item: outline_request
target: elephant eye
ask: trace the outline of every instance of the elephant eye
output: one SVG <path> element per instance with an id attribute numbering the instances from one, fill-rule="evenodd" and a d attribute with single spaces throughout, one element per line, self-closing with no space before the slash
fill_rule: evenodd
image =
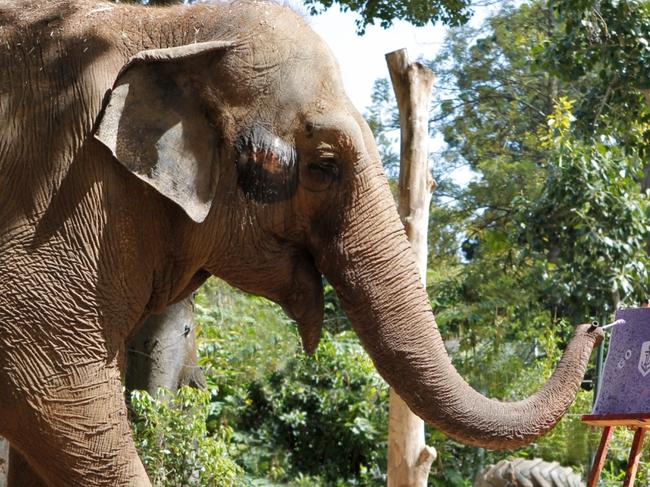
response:
<path id="1" fill-rule="evenodd" d="M 284 141 L 263 127 L 257 126 L 250 130 L 241 133 L 236 144 L 236 163 L 239 185 L 247 196 L 260 203 L 276 203 L 292 197 L 297 186 L 297 155 L 293 146 Z"/>
<path id="2" fill-rule="evenodd" d="M 339 179 L 340 172 L 338 160 L 334 154 L 323 154 L 318 160 L 307 164 L 306 170 L 302 181 L 307 190 L 317 192 L 324 191 L 328 189 L 334 181 Z"/>

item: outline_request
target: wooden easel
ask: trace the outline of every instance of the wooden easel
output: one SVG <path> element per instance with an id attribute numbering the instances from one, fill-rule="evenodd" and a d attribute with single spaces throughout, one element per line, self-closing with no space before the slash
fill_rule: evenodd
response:
<path id="1" fill-rule="evenodd" d="M 641 413 L 639 414 L 618 414 L 596 415 L 582 415 L 582 421 L 590 425 L 602 427 L 603 431 L 595 459 L 588 480 L 587 487 L 596 487 L 604 464 L 612 434 L 614 426 L 624 426 L 635 430 L 634 438 L 630 452 L 623 487 L 633 487 L 637 471 L 642 446 L 646 429 L 650 428 L 650 413 Z"/>

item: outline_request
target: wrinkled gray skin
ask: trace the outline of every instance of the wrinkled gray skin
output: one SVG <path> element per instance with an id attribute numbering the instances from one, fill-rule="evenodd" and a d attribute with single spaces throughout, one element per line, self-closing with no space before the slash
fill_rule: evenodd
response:
<path id="1" fill-rule="evenodd" d="M 272 4 L 199 5 L 152 9 L 133 6 L 76 2 L 23 2 L 0 4 L 0 269 L 0 431 L 51 486 L 150 485 L 131 439 L 121 387 L 126 353 L 124 343 L 146 316 L 186 297 L 212 273 L 235 286 L 277 301 L 297 322 L 305 350 L 312 351 L 318 343 L 323 314 L 322 275 L 333 284 L 356 331 L 379 371 L 417 414 L 460 441 L 492 448 L 511 448 L 532 441 L 555 425 L 575 396 L 592 349 L 603 333 L 580 326 L 554 374 L 541 391 L 519 402 L 503 403 L 479 395 L 458 375 L 447 356 L 385 178 L 371 131 L 343 92 L 338 69 L 331 53 L 296 13 Z"/>
<path id="2" fill-rule="evenodd" d="M 154 396 L 161 386 L 175 393 L 180 386 L 188 385 L 203 389 L 206 385 L 204 374 L 197 361 L 195 325 L 193 314 L 193 301 L 191 296 L 175 304 L 170 305 L 161 313 L 150 315 L 127 345 L 128 356 L 125 383 L 127 391 L 136 390 L 145 390 Z"/>
<path id="3" fill-rule="evenodd" d="M 196 344 L 196 325 L 193 314 L 193 297 L 189 296 L 178 303 L 169 305 L 161 312 L 150 315 L 140 327 L 127 345 L 128 353 L 125 383 L 127 394 L 133 390 L 145 390 L 153 396 L 162 387 L 174 392 L 180 387 L 187 385 L 203 389 L 206 385 L 204 374 L 198 363 Z M 43 485 L 42 481 L 16 449 L 10 451 L 9 444 L 4 438 L 0 437 L 0 487 L 11 486 L 26 487 Z"/>

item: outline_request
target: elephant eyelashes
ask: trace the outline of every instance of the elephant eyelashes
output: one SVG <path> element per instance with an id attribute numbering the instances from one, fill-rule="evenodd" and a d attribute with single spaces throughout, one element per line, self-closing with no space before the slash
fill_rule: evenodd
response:
<path id="1" fill-rule="evenodd" d="M 255 201 L 262 203 L 273 203 L 285 200 L 293 196 L 297 186 L 297 156 L 294 148 L 267 130 L 261 127 L 256 127 L 240 136 L 236 145 L 237 157 L 236 162 L 239 185 L 246 195 Z"/>

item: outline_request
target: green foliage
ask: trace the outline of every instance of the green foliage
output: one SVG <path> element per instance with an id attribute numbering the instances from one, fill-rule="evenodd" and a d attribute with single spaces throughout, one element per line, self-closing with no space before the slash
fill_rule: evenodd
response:
<path id="1" fill-rule="evenodd" d="M 647 258 L 642 245 L 648 234 L 648 203 L 639 186 L 648 123 L 637 95 L 632 101 L 608 96 L 602 108 L 593 74 L 568 81 L 546 71 L 538 61 L 543 50 L 565 27 L 555 11 L 542 1 L 531 1 L 515 8 L 508 5 L 478 28 L 464 27 L 451 31 L 440 54 L 428 64 L 436 73 L 438 98 L 431 117 L 434 134 L 442 134 L 447 146 L 435 158 L 434 174 L 439 186 L 434 194 L 430 216 L 429 294 L 441 331 L 451 349 L 455 366 L 474 387 L 488 395 L 508 400 L 523 398 L 538 389 L 554 368 L 574 324 L 601 317 L 619 303 L 634 304 L 648 294 Z M 579 414 L 590 411 L 592 370 L 571 412 L 548 436 L 513 455 L 542 457 L 583 469 L 597 440 L 579 421 Z M 430 441 L 440 453 L 429 482 L 435 485 L 467 485 L 480 466 L 499 460 L 503 455 L 469 448 L 447 440 L 438 432 L 430 431 Z M 389 133 L 394 115 L 384 88 L 379 84 L 371 113 L 379 137 Z M 465 165 L 473 170 L 474 178 L 464 186 L 448 181 L 450 172 Z"/>
<path id="2" fill-rule="evenodd" d="M 232 426 L 237 422 L 251 383 L 260 380 L 270 372 L 283 368 L 290 359 L 300 351 L 300 343 L 293 323 L 278 306 L 263 298 L 247 295 L 231 288 L 221 281 L 210 279 L 202 287 L 195 300 L 195 317 L 199 327 L 199 363 L 204 368 L 209 388 L 218 391 L 212 402 L 209 423 L 210 430 L 217 430 L 220 424 Z"/>
<path id="3" fill-rule="evenodd" d="M 210 386 L 216 391 L 212 396 L 208 421 L 209 430 L 216 433 L 224 429 L 233 431 L 232 441 L 235 458 L 257 485 L 348 485 L 370 485 L 382 478 L 386 419 L 386 389 L 358 342 L 348 330 L 349 324 L 330 285 L 325 288 L 325 324 L 335 335 L 325 332 L 315 356 L 307 357 L 302 352 L 294 325 L 277 306 L 264 299 L 245 295 L 216 280 L 210 280 L 201 288 L 196 300 L 197 320 L 201 325 L 200 362 L 206 369 Z"/>
<path id="4" fill-rule="evenodd" d="M 648 2 L 633 0 L 562 0 L 551 3 L 559 25 L 555 32 L 536 47 L 536 61 L 542 68 L 567 81 L 578 82 L 586 86 L 576 106 L 577 121 L 576 129 L 588 134 L 604 126 L 611 126 L 614 138 L 624 141 L 624 145 L 636 145 L 647 155 L 650 144 L 650 112 L 642 92 L 650 87 L 650 6 Z"/>
<path id="5" fill-rule="evenodd" d="M 351 324 L 343 311 L 338 297 L 334 289 L 329 283 L 324 286 L 324 326 L 334 335 L 352 329 Z"/>
<path id="6" fill-rule="evenodd" d="M 357 23 L 358 34 L 362 35 L 368 25 L 374 25 L 377 20 L 384 29 L 390 27 L 395 20 L 404 20 L 416 26 L 423 26 L 430 22 L 435 23 L 440 21 L 448 25 L 461 25 L 468 21 L 471 13 L 470 8 L 471 0 L 401 0 L 397 1 L 385 0 L 366 1 L 354 0 L 304 0 L 305 5 L 309 7 L 310 14 L 315 15 L 320 13 L 337 3 L 342 11 L 351 11 L 357 13 L 360 17 Z"/>
<path id="7" fill-rule="evenodd" d="M 647 203 L 639 189 L 642 165 L 637 141 L 644 136 L 643 124 L 625 118 L 615 125 L 600 112 L 586 113 L 591 77 L 567 83 L 543 71 L 533 62 L 544 44 L 562 29 L 552 9 L 537 0 L 516 9 L 508 8 L 487 21 L 482 29 L 463 28 L 450 35 L 440 56 L 432 64 L 441 82 L 440 110 L 436 112 L 436 128 L 443 134 L 448 146 L 441 161 L 442 170 L 468 164 L 478 176 L 465 187 L 435 195 L 432 225 L 436 232 L 432 239 L 439 247 L 441 234 L 448 245 L 442 260 L 453 261 L 453 244 L 458 245 L 458 234 L 464 234 L 460 249 L 467 264 L 462 266 L 464 279 L 459 295 L 461 307 L 473 303 L 486 311 L 492 306 L 515 311 L 517 302 L 551 312 L 551 316 L 583 321 L 611 310 L 617 301 L 637 302 L 647 290 L 647 273 L 642 244 L 647 235 Z M 574 100 L 564 113 L 552 116 L 559 100 Z M 620 138 L 619 132 L 638 135 Z M 586 125 L 599 131 L 585 132 Z M 452 206 L 444 200 L 452 197 Z"/>
<path id="8" fill-rule="evenodd" d="M 645 159 L 645 189 L 650 184 L 647 160 L 650 144 L 650 130 L 647 91 L 650 86 L 649 68 L 650 62 L 650 6 L 648 2 L 632 0 L 586 0 L 574 1 L 562 0 L 553 4 L 563 27 L 540 48 L 539 63 L 564 79 L 573 80 L 590 79 L 592 84 L 583 104 L 588 107 L 597 107 L 593 112 L 612 128 L 611 139 L 621 141 L 620 147 L 613 147 L 615 157 L 622 150 Z M 606 484 L 620 483 L 624 475 L 627 453 L 632 440 L 631 432 L 619 429 L 615 433 L 602 477 Z M 649 451 L 646 447 L 641 461 L 637 482 L 646 485 L 650 478 L 650 468 L 647 460 Z M 602 125 L 596 117 L 593 123 L 583 124 L 587 132 Z M 640 220 L 635 220 L 632 224 L 638 227 L 648 220 L 647 210 Z M 648 265 L 647 258 L 630 259 L 631 264 Z M 603 144 L 595 146 L 606 153 L 613 149 Z M 577 113 L 589 111 L 578 107 Z M 634 246 L 638 243 L 633 240 L 628 243 Z M 620 177 L 612 179 L 620 183 Z M 615 188 L 613 198 L 618 196 Z M 647 277 L 642 282 L 647 286 Z M 628 252 L 632 249 L 622 248 Z"/>
<path id="9" fill-rule="evenodd" d="M 645 243 L 650 233 L 647 197 L 638 190 L 643 163 L 633 149 L 625 150 L 601 135 L 600 140 L 575 138 L 571 128 L 573 103 L 561 97 L 554 112 L 548 119 L 549 133 L 540 137 L 553 162 L 549 166 L 549 176 L 542 192 L 534 201 L 524 201 L 525 209 L 519 219 L 521 231 L 520 241 L 526 245 L 528 259 L 532 255 L 544 269 L 542 276 L 558 303 L 563 302 L 575 314 L 597 318 L 604 313 L 612 313 L 619 302 L 634 304 L 650 294 L 649 260 L 645 250 Z"/>
<path id="10" fill-rule="evenodd" d="M 160 487 L 193 486 L 238 487 L 247 485 L 243 472 L 229 456 L 226 446 L 230 432 L 226 430 L 221 430 L 221 437 L 208 435 L 206 425 L 210 396 L 209 392 L 186 387 L 182 387 L 175 396 L 162 388 L 155 399 L 145 391 L 133 391 L 130 399 L 134 417 L 132 424 L 134 438 L 141 458 L 153 484 Z"/>
<path id="11" fill-rule="evenodd" d="M 554 9 L 564 26 L 547 44 L 546 60 L 555 71 L 574 79 L 581 77 L 590 72 L 596 72 L 600 79 L 614 84 L 611 89 L 616 89 L 626 84 L 646 89 L 650 88 L 650 5 L 644 0 L 561 0 L 553 3 Z"/>
<path id="12" fill-rule="evenodd" d="M 383 485 L 385 480 L 383 476 L 387 417 L 387 387 L 354 336 L 348 331 L 334 337 L 326 332 L 314 357 L 301 355 L 290 361 L 284 369 L 273 372 L 265 380 L 251 384 L 249 395 L 250 405 L 242 413 L 239 429 L 247 432 L 247 459 L 259 462 L 261 449 L 249 445 L 262 446 L 265 466 L 258 463 L 256 468 L 285 464 L 282 469 L 276 468 L 275 474 L 289 478 L 299 473 L 319 476 L 324 485 Z"/>

